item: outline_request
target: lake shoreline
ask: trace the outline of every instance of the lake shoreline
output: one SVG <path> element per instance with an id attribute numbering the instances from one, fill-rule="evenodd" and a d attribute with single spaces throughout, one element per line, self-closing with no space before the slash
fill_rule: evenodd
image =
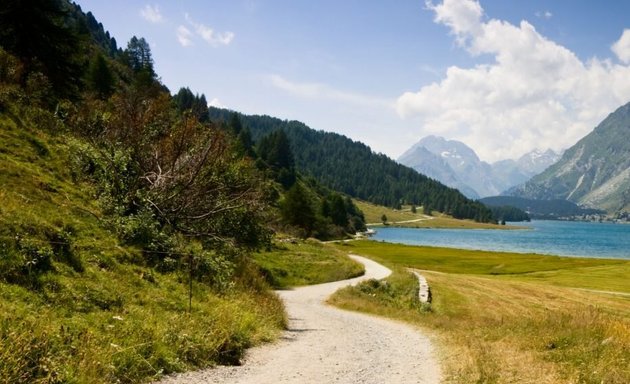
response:
<path id="1" fill-rule="evenodd" d="M 420 246 L 442 247 L 456 249 L 543 255 L 582 258 L 613 259 L 630 259 L 630 253 L 623 239 L 630 238 L 630 226 L 605 223 L 571 222 L 559 221 L 543 221 L 537 220 L 530 223 L 531 227 L 519 228 L 513 228 L 509 231 L 501 230 L 494 231 L 476 228 L 417 228 L 386 226 L 376 227 L 376 233 L 372 236 L 372 240 L 393 243 Z"/>

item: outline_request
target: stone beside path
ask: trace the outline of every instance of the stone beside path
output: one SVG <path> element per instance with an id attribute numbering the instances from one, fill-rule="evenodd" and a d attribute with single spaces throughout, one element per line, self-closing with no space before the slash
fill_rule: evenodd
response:
<path id="1" fill-rule="evenodd" d="M 425 277 L 417 272 L 418 271 L 410 271 L 418 278 L 419 284 L 419 291 L 418 293 L 420 302 L 423 303 L 430 303 L 431 301 L 431 293 L 430 288 L 427 281 Z"/>

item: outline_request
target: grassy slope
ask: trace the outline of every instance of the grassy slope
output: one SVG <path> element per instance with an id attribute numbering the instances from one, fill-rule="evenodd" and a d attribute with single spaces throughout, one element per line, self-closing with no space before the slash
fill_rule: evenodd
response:
<path id="1" fill-rule="evenodd" d="M 422 212 L 422 207 L 418 207 L 416 213 L 411 212 L 410 207 L 404 207 L 400 210 L 396 210 L 388 207 L 380 206 L 364 201 L 355 200 L 355 203 L 365 215 L 366 223 L 374 225 L 382 225 L 381 217 L 384 213 L 388 220 L 388 225 L 399 227 L 422 228 L 451 228 L 474 229 L 505 229 L 524 228 L 513 226 L 504 226 L 487 223 L 479 223 L 472 220 L 459 220 L 443 214 L 436 212 L 431 216 L 424 215 Z"/>
<path id="2" fill-rule="evenodd" d="M 624 260 L 580 259 L 407 246 L 368 242 L 355 242 L 342 249 L 371 257 L 394 268 L 395 272 L 383 289 L 368 292 L 365 286 L 347 289 L 336 294 L 331 302 L 344 308 L 366 311 L 401 319 L 432 330 L 442 348 L 442 354 L 447 382 L 520 383 L 630 383 L 630 297 L 586 291 L 582 288 L 630 293 L 630 261 Z M 402 267 L 412 267 L 424 270 L 432 290 L 434 299 L 429 312 L 414 303 L 416 280 Z"/>
<path id="3" fill-rule="evenodd" d="M 99 218 L 101 214 L 88 185 L 73 182 L 70 172 L 70 151 L 67 137 L 53 137 L 31 129 L 30 125 L 3 113 L 0 117 L 0 262 L 3 272 L 0 281 L 0 382 L 142 382 L 163 374 L 217 363 L 236 361 L 247 346 L 273 338 L 286 322 L 280 300 L 265 289 L 261 280 L 257 283 L 237 281 L 231 291 L 219 294 L 203 284 L 194 284 L 192 315 L 187 313 L 188 297 L 186 279 L 176 274 L 161 274 L 141 266 L 139 250 L 121 246 Z M 17 244 L 17 236 L 22 247 L 28 248 L 34 260 L 42 254 L 53 254 L 50 271 L 30 275 L 27 283 L 9 283 L 11 267 L 17 271 L 32 268 L 26 259 L 19 266 L 11 255 Z M 69 245 L 57 247 L 56 238 Z M 253 279 L 256 275 L 244 273 Z"/>
<path id="4" fill-rule="evenodd" d="M 254 260 L 260 267 L 270 284 L 277 288 L 284 288 L 303 285 L 316 284 L 345 279 L 358 276 L 364 273 L 364 269 L 362 265 L 347 257 L 345 253 L 332 246 L 315 241 L 306 240 L 306 242 L 294 243 L 279 243 L 272 251 L 254 254 Z"/>

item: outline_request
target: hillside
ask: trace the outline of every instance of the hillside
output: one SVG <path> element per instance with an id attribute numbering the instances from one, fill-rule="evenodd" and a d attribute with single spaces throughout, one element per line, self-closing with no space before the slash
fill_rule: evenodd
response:
<path id="1" fill-rule="evenodd" d="M 342 235 L 363 225 L 360 213 L 350 200 L 292 173 L 292 186 L 288 190 L 273 179 L 274 164 L 257 165 L 237 135 L 207 120 L 205 97 L 184 89 L 174 98 L 155 73 L 149 42 L 134 35 L 122 50 L 94 16 L 66 1 L 0 2 L 0 242 L 0 383 L 134 383 L 151 381 L 163 375 L 218 364 L 238 364 L 247 347 L 274 339 L 286 324 L 285 310 L 251 257 L 253 252 L 270 248 L 273 229 L 300 232 L 288 207 L 296 201 L 313 210 L 311 218 L 320 235 Z M 357 265 L 343 256 L 329 254 L 326 261 L 337 278 L 358 273 Z"/>
<path id="2" fill-rule="evenodd" d="M 76 168 L 77 149 L 87 145 L 80 140 L 64 135 L 46 133 L 37 123 L 4 110 L 0 119 L 0 263 L 0 383 L 87 382 L 138 382 L 170 372 L 180 371 L 221 361 L 227 363 L 237 360 L 247 345 L 273 337 L 284 322 L 281 303 L 266 288 L 256 275 L 238 268 L 250 268 L 236 260 L 220 259 L 223 264 L 208 265 L 218 278 L 214 282 L 201 278 L 193 284 L 192 311 L 188 314 L 189 294 L 186 274 L 181 268 L 183 250 L 170 250 L 171 269 L 157 268 L 149 260 L 162 258 L 163 254 L 122 241 L 113 216 L 104 211 L 95 194 L 95 185 L 77 178 L 80 168 Z M 134 231 L 148 231 L 140 220 L 126 220 L 127 236 Z M 198 262 L 204 254 L 199 248 L 187 248 Z M 220 293 L 229 281 L 233 279 L 233 288 Z"/>
<path id="3" fill-rule="evenodd" d="M 517 208 L 528 213 L 531 218 L 536 219 L 544 219 L 551 220 L 563 218 L 567 218 L 579 216 L 600 214 L 604 212 L 599 210 L 582 208 L 570 201 L 558 199 L 550 200 L 537 200 L 511 196 L 494 196 L 480 199 L 480 202 L 490 207 L 504 207 L 509 206 Z"/>
<path id="4" fill-rule="evenodd" d="M 379 227 L 384 225 L 397 227 L 418 228 L 463 229 L 506 229 L 506 227 L 495 223 L 482 223 L 471 220 L 467 220 L 455 219 L 450 216 L 441 213 L 429 214 L 421 207 L 404 206 L 400 209 L 394 209 L 387 207 L 376 205 L 363 201 L 356 201 L 356 205 L 361 209 L 365 216 L 366 222 L 368 227 Z M 387 220 L 385 224 L 383 222 L 383 214 Z"/>
<path id="5" fill-rule="evenodd" d="M 526 183 L 507 192 L 509 195 L 537 199 L 565 199 L 581 205 L 605 210 L 611 213 L 630 210 L 630 142 L 628 138 L 630 134 L 630 104 L 626 104 L 612 113 L 597 126 L 593 131 L 567 150 L 558 162 Z"/>
<path id="6" fill-rule="evenodd" d="M 360 199 L 395 208 L 401 204 L 411 204 L 427 206 L 433 210 L 448 213 L 457 218 L 465 218 L 483 222 L 492 221 L 492 214 L 486 207 L 465 197 L 461 193 L 396 162 L 384 155 L 375 153 L 367 146 L 339 134 L 315 130 L 298 121 L 287 121 L 267 116 L 251 116 L 239 114 L 241 120 L 250 132 L 254 143 L 278 129 L 284 131 L 289 139 L 295 158 L 296 168 L 315 179 L 327 187 Z M 211 119 L 227 122 L 231 120 L 232 111 L 210 107 L 209 114 Z"/>

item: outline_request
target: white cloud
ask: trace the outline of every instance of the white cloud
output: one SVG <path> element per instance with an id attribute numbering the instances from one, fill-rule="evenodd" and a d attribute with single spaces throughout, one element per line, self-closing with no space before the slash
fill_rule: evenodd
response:
<path id="1" fill-rule="evenodd" d="M 177 29 L 177 38 L 179 42 L 183 47 L 187 47 L 193 45 L 192 39 L 191 39 L 193 34 L 192 33 L 189 29 L 182 25 L 180 25 Z"/>
<path id="2" fill-rule="evenodd" d="M 535 15 L 539 18 L 547 19 L 551 19 L 553 17 L 553 13 L 548 10 L 544 10 L 546 11 L 540 11 L 535 13 Z"/>
<path id="3" fill-rule="evenodd" d="M 435 134 L 463 141 L 474 148 L 484 160 L 493 161 L 504 158 L 514 158 L 534 148 L 562 149 L 570 146 L 586 134 L 609 113 L 619 106 L 630 101 L 630 67 L 595 58 L 585 61 L 580 60 L 573 52 L 539 34 L 531 23 L 522 20 L 518 26 L 496 19 L 484 20 L 484 11 L 476 0 L 445 0 L 440 4 L 427 3 L 427 7 L 435 13 L 434 21 L 448 26 L 459 44 L 473 56 L 488 55 L 494 58 L 492 63 L 466 68 L 451 66 L 441 80 L 425 86 L 416 92 L 406 92 L 397 99 L 396 107 L 400 117 L 417 119 L 422 125 L 420 135 Z M 625 33 L 614 46 L 613 50 L 624 63 L 630 61 L 630 33 Z"/>
<path id="4" fill-rule="evenodd" d="M 394 101 L 369 96 L 361 94 L 337 90 L 325 84 L 317 83 L 304 83 L 292 82 L 279 75 L 269 75 L 268 79 L 273 86 L 280 89 L 297 96 L 305 98 L 310 98 L 325 99 L 358 105 L 376 107 L 394 108 Z"/>
<path id="5" fill-rule="evenodd" d="M 145 7 L 140 10 L 140 15 L 146 20 L 153 23 L 159 23 L 163 21 L 163 17 L 157 5 L 152 6 L 147 4 Z"/>
<path id="6" fill-rule="evenodd" d="M 626 64 L 630 63 L 630 29 L 624 29 L 624 30 L 619 40 L 612 45 L 611 49 L 615 54 L 622 62 Z"/>
<path id="7" fill-rule="evenodd" d="M 434 5 L 431 0 L 427 0 L 425 4 L 427 8 L 435 12 L 435 16 L 434 21 L 445 25 L 451 29 L 452 33 L 456 35 L 457 39 L 460 44 L 465 44 L 468 37 L 471 33 L 475 33 L 479 28 L 481 24 L 481 18 L 483 15 L 483 10 L 477 1 L 444 0 L 443 4 Z"/>
<path id="8" fill-rule="evenodd" d="M 213 46 L 225 45 L 229 45 L 233 40 L 236 35 L 232 32 L 228 31 L 221 33 L 217 33 L 211 28 L 201 23 L 196 22 L 191 18 L 189 14 L 185 14 L 186 21 L 193 27 L 197 35 L 208 43 Z"/>

